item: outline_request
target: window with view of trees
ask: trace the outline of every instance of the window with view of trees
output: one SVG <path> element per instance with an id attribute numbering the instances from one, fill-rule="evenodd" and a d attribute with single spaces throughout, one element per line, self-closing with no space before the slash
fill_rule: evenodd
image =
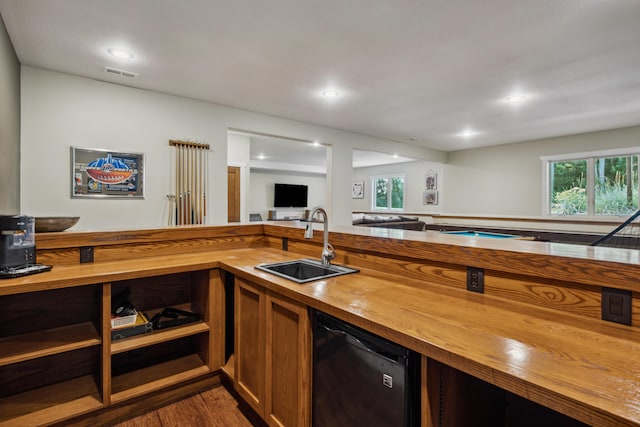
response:
<path id="1" fill-rule="evenodd" d="M 375 192 L 373 199 L 374 203 L 373 210 L 379 210 L 396 209 L 400 210 L 404 209 L 404 196 L 405 180 L 404 176 L 385 176 L 373 178 L 373 183 L 372 187 Z"/>
<path id="2" fill-rule="evenodd" d="M 622 216 L 628 215 L 638 210 L 638 196 L 639 192 L 638 173 L 638 154 L 629 154 L 619 155 L 595 155 L 580 159 L 548 160 L 549 213 L 555 215 L 599 215 Z"/>

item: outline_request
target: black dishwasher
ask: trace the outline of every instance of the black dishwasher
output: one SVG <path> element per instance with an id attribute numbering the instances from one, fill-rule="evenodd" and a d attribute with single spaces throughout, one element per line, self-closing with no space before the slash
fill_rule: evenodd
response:
<path id="1" fill-rule="evenodd" d="M 419 419 L 418 391 L 419 379 L 417 370 L 419 361 L 418 355 L 396 344 L 319 311 L 314 311 L 313 391 L 312 396 L 312 415 L 314 427 L 366 426 L 393 427 L 418 425 Z"/>

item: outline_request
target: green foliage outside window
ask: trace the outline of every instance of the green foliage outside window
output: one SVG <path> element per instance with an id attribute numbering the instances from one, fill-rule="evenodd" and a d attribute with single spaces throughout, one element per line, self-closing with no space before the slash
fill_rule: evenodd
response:
<path id="1" fill-rule="evenodd" d="M 575 215 L 587 213 L 587 199 L 586 186 L 587 160 L 573 160 L 569 161 L 555 162 L 551 163 L 551 180 L 552 195 L 551 214 L 562 215 Z"/>
<path id="2" fill-rule="evenodd" d="M 375 208 L 388 208 L 388 196 L 389 190 L 388 179 L 384 178 L 380 178 L 376 180 L 376 201 Z"/>
<path id="3" fill-rule="evenodd" d="M 566 215 L 592 214 L 599 215 L 628 215 L 638 209 L 638 155 L 629 156 L 603 157 L 591 158 L 592 169 L 588 168 L 588 159 L 553 162 L 550 163 L 551 214 Z M 587 188 L 591 183 L 595 200 L 589 201 Z"/>
<path id="4" fill-rule="evenodd" d="M 374 183 L 375 193 L 375 209 L 404 209 L 404 177 L 392 176 L 394 177 L 382 177 L 376 178 Z"/>

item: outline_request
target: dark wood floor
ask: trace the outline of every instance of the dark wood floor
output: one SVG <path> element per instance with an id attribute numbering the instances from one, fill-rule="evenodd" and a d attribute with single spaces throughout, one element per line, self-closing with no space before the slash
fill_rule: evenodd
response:
<path id="1" fill-rule="evenodd" d="M 254 426 L 240 406 L 238 402 L 224 386 L 220 386 L 169 405 L 148 413 L 117 424 L 113 427 L 171 427 L 175 426 L 250 427 Z"/>

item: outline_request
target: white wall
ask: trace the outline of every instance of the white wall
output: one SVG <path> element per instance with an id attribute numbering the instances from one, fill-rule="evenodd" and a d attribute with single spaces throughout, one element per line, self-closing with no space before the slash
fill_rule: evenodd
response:
<path id="1" fill-rule="evenodd" d="M 265 221 L 268 217 L 268 211 L 274 209 L 273 205 L 274 197 L 274 184 L 278 183 L 308 185 L 308 207 L 312 208 L 316 206 L 326 206 L 327 202 L 327 181 L 325 175 L 309 174 L 306 175 L 298 172 L 285 172 L 252 170 L 250 176 L 251 185 L 250 192 L 250 207 L 251 213 L 260 213 Z M 286 216 L 301 216 L 305 209 L 287 208 L 277 208 L 277 218 L 283 218 Z"/>
<path id="2" fill-rule="evenodd" d="M 447 214 L 539 217 L 543 215 L 542 208 L 542 196 L 543 184 L 541 156 L 544 156 L 640 146 L 640 127 L 634 127 L 581 134 L 509 144 L 479 149 L 450 152 L 443 172 L 447 178 L 442 190 L 446 196 L 443 200 L 443 212 Z"/>
<path id="3" fill-rule="evenodd" d="M 379 166 L 358 168 L 354 169 L 353 176 L 353 181 L 364 181 L 365 191 L 365 195 L 364 199 L 352 199 L 353 211 L 368 211 L 372 210 L 372 206 L 373 192 L 371 179 L 376 176 L 385 175 L 406 174 L 405 189 L 405 207 L 404 211 L 408 213 L 431 214 L 437 214 L 442 213 L 443 200 L 447 195 L 442 191 L 444 180 L 443 169 L 443 165 L 440 163 L 421 161 L 414 161 L 412 162 L 401 163 Z M 423 193 L 425 189 L 426 172 L 432 169 L 437 175 L 437 189 L 439 196 L 438 205 L 423 205 Z"/>
<path id="4" fill-rule="evenodd" d="M 503 145 L 494 147 L 445 153 L 420 147 L 188 99 L 22 66 L 20 80 L 21 123 L 20 134 L 20 201 L 22 213 L 35 216 L 76 215 L 82 217 L 75 229 L 153 227 L 165 225 L 168 209 L 166 196 L 171 188 L 169 139 L 188 139 L 211 144 L 208 204 L 208 224 L 224 224 L 227 217 L 227 133 L 230 128 L 321 142 L 329 145 L 325 201 L 317 203 L 328 208 L 332 224 L 350 225 L 352 208 L 351 183 L 354 179 L 351 161 L 353 148 L 400 154 L 437 164 L 446 162 L 439 177 L 440 209 L 444 214 L 504 216 L 541 216 L 542 181 L 540 156 L 638 146 L 640 141 L 640 127 L 636 127 Z M 70 146 L 146 153 L 145 200 L 121 200 L 71 199 Z M 17 189 L 18 183 L 6 182 L 3 176 L 3 192 Z M 252 201 L 243 204 L 253 209 Z M 415 195 L 410 200 L 422 200 Z"/>
<path id="5" fill-rule="evenodd" d="M 320 142 L 330 145 L 334 163 L 331 177 L 327 181 L 329 198 L 325 203 L 331 216 L 331 224 L 351 224 L 351 206 L 350 185 L 352 174 L 350 163 L 352 148 L 363 148 L 434 161 L 444 161 L 446 156 L 444 152 L 367 136 L 154 92 L 146 91 L 45 70 L 24 66 L 21 70 L 21 157 L 21 172 L 22 188 L 20 192 L 23 213 L 36 216 L 73 215 L 82 217 L 75 230 L 114 228 L 153 227 L 165 225 L 168 208 L 166 195 L 170 192 L 170 162 L 169 139 L 185 139 L 207 143 L 211 145 L 207 221 L 211 224 L 224 224 L 227 219 L 227 133 L 230 128 Z M 146 153 L 145 178 L 145 200 L 75 199 L 70 198 L 70 146 Z"/>
<path id="6" fill-rule="evenodd" d="M 20 213 L 20 99 L 20 64 L 0 16 L 0 154 L 0 214 L 13 215 Z"/>

